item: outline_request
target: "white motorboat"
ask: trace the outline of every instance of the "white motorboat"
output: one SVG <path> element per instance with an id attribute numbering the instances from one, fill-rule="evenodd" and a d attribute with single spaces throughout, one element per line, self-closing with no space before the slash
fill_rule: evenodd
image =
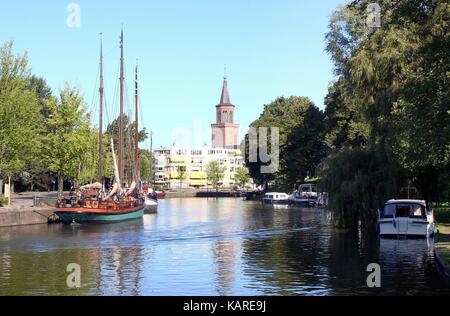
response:
<path id="1" fill-rule="evenodd" d="M 391 238 L 405 237 L 408 238 L 423 238 L 432 237 L 435 231 L 436 225 L 433 212 L 428 209 L 425 201 L 421 200 L 408 200 L 391 200 L 386 203 L 379 212 L 378 221 L 380 237 Z"/>
<path id="2" fill-rule="evenodd" d="M 285 193 L 273 192 L 269 192 L 271 193 L 266 193 L 263 199 L 263 202 L 266 204 L 288 204 L 289 196 L 289 195 Z"/>
<path id="3" fill-rule="evenodd" d="M 302 184 L 298 186 L 298 188 L 289 199 L 289 204 L 290 204 L 302 207 L 312 207 L 316 206 L 318 197 L 317 189 L 317 185 L 312 183 L 308 183 L 306 184 Z"/>
<path id="4" fill-rule="evenodd" d="M 158 202 L 156 198 L 151 194 L 149 194 L 145 196 L 144 206 L 145 204 L 145 213 L 155 213 L 158 205 Z"/>

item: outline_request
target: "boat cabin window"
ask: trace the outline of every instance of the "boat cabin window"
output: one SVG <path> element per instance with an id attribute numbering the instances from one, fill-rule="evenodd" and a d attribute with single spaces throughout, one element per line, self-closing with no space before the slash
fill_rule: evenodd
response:
<path id="1" fill-rule="evenodd" d="M 302 185 L 299 187 L 299 191 L 302 192 L 311 192 L 316 193 L 317 191 L 317 187 L 314 185 Z"/>
<path id="2" fill-rule="evenodd" d="M 307 185 L 306 186 L 302 186 L 301 188 L 301 192 L 313 192 L 313 188 L 312 190 L 311 186 Z"/>
<path id="3" fill-rule="evenodd" d="M 404 203 L 400 204 L 386 204 L 381 215 L 382 218 L 393 218 L 394 214 L 396 218 L 406 217 L 415 218 L 425 218 L 426 214 L 424 209 L 421 205 L 410 203 L 412 204 Z"/>

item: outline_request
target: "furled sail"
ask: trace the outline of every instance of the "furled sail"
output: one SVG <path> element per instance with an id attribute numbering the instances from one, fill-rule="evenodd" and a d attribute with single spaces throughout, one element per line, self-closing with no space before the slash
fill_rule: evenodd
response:
<path id="1" fill-rule="evenodd" d="M 91 184 L 80 187 L 81 190 L 96 189 L 100 190 L 104 187 L 103 186 L 101 183 L 97 182 L 92 184 Z"/>
<path id="2" fill-rule="evenodd" d="M 105 199 L 106 200 L 108 200 L 117 193 L 119 193 L 121 188 L 119 173 L 115 154 L 114 145 L 113 139 L 111 137 L 112 158 L 113 156 L 114 172 L 115 180 L 113 188 L 109 194 Z"/>

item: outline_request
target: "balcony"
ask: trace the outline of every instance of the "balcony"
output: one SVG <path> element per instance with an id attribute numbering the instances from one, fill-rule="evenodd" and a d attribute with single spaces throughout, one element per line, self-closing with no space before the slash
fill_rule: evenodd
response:
<path id="1" fill-rule="evenodd" d="M 204 172 L 191 172 L 190 175 L 190 179 L 205 179 L 207 178 L 207 174 Z"/>

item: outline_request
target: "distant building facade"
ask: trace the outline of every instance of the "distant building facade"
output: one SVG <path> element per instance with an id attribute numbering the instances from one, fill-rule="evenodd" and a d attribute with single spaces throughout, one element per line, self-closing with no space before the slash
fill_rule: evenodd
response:
<path id="1" fill-rule="evenodd" d="M 220 185 L 224 188 L 232 188 L 236 185 L 235 178 L 236 169 L 244 166 L 244 160 L 239 149 L 214 148 L 205 146 L 198 148 L 181 148 L 177 147 L 167 148 L 162 148 L 154 150 L 154 169 L 155 173 L 154 180 L 155 185 L 172 189 L 179 189 L 181 185 L 184 188 L 197 188 L 204 189 L 211 186 L 207 179 L 207 172 L 206 168 L 209 161 L 213 160 L 217 160 L 221 166 L 225 167 L 225 173 Z M 181 183 L 178 172 L 179 168 L 184 168 L 186 176 Z"/>

